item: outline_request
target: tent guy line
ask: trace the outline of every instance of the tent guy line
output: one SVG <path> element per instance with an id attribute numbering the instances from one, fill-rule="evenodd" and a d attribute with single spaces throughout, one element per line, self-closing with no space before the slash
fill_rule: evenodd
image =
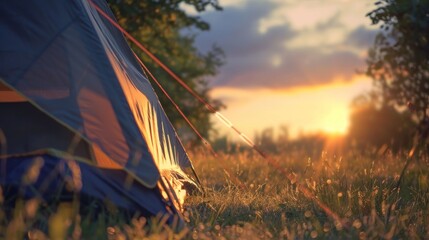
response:
<path id="1" fill-rule="evenodd" d="M 173 78 L 198 100 L 205 105 L 208 110 L 216 115 L 216 116 L 220 121 L 239 135 L 243 141 L 251 147 L 263 158 L 273 167 L 279 171 L 288 178 L 291 183 L 296 184 L 297 189 L 302 193 L 309 199 L 316 203 L 325 213 L 347 229 L 349 229 L 349 227 L 343 219 L 341 218 L 325 204 L 318 199 L 310 190 L 303 185 L 298 182 L 296 174 L 291 172 L 289 173 L 268 155 L 260 149 L 244 134 L 240 131 L 225 117 L 220 113 L 211 105 L 200 96 L 194 91 L 179 77 L 146 48 L 130 34 L 116 22 L 110 17 L 91 0 L 88 0 L 91 5 L 105 18 L 115 27 L 121 32 L 141 50 L 147 54 L 151 58 Z"/>
<path id="2" fill-rule="evenodd" d="M 106 13 L 96 5 L 93 1 L 89 0 L 89 3 L 107 20 L 116 28 L 120 31 L 130 40 L 149 56 L 170 75 L 177 81 L 190 93 L 195 97 L 203 104 L 205 105 L 208 110 L 216 115 L 218 119 L 228 126 L 235 130 L 246 143 L 253 148 L 256 148 L 256 145 L 246 136 L 235 128 L 229 120 L 228 120 L 212 106 L 201 97 L 189 87 L 186 83 L 164 64 L 154 55 L 148 50 L 137 40 L 130 34 L 124 29 L 114 20 Z M 147 68 L 134 52 L 133 53 L 140 64 L 150 75 L 166 96 L 172 103 L 185 120 L 200 138 L 213 155 L 217 157 L 217 153 L 214 150 L 209 142 L 204 138 L 187 118 L 174 101 L 163 88 L 159 82 Z M 246 187 L 239 179 L 234 177 L 235 181 L 240 187 L 244 188 Z M 193 166 L 190 162 L 191 168 L 198 182 L 200 182 Z M 235 176 L 230 173 L 229 172 L 230 176 Z M 200 184 L 201 188 L 203 186 Z"/>
<path id="3" fill-rule="evenodd" d="M 217 156 L 217 154 L 211 145 L 199 132 L 186 116 L 180 108 L 171 97 L 151 72 L 136 54 L 133 52 L 134 55 L 137 60 L 142 67 L 149 75 L 154 81 L 164 94 L 169 100 L 173 105 L 179 113 L 181 115 L 191 128 L 203 142 L 208 149 L 209 147 L 209 149 L 214 156 Z M 198 176 L 192 163 L 191 164 L 191 169 L 197 181 L 201 188 L 203 188 L 202 184 Z"/>
<path id="4" fill-rule="evenodd" d="M 134 55 L 139 63 L 142 67 L 149 75 L 154 81 L 160 89 L 168 99 L 173 105 L 179 113 L 184 119 L 195 133 L 207 147 L 212 154 L 217 158 L 217 154 L 211 145 L 200 133 L 196 128 L 190 121 L 180 108 L 167 92 L 151 72 L 136 54 L 134 52 Z"/>
<path id="5" fill-rule="evenodd" d="M 173 105 L 179 113 L 184 119 L 195 133 L 201 140 L 213 155 L 213 156 L 218 157 L 218 155 L 210 143 L 203 137 L 192 123 L 187 117 L 176 103 L 171 97 L 166 90 L 165 90 L 157 79 L 151 72 L 138 56 L 134 53 L 134 55 L 137 60 L 144 70 L 153 80 Z M 229 171 L 222 162 L 222 167 L 231 177 L 234 182 L 241 188 L 246 188 L 246 184 L 245 186 L 242 181 Z M 196 178 L 197 181 L 201 188 L 204 193 L 205 191 L 204 187 L 202 184 L 196 172 L 192 163 L 191 164 L 191 169 Z"/>
<path id="6" fill-rule="evenodd" d="M 207 109 L 211 112 L 226 126 L 230 128 L 236 132 L 246 144 L 255 149 L 264 159 L 268 156 L 260 150 L 245 134 L 240 131 L 224 116 L 219 112 L 210 104 L 206 101 L 194 91 L 179 77 L 146 48 L 137 40 L 117 23 L 111 18 L 91 0 L 89 0 L 89 3 L 104 17 L 115 27 L 120 31 L 140 49 L 144 52 L 162 68 L 181 85 L 191 94 L 198 100 L 205 105 Z"/>

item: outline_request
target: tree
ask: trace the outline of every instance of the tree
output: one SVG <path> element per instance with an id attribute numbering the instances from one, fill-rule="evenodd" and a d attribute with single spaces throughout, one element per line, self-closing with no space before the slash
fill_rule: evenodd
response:
<path id="1" fill-rule="evenodd" d="M 199 52 L 194 45 L 195 35 L 186 35 L 182 33 L 185 28 L 191 28 L 201 30 L 209 30 L 209 24 L 205 22 L 199 17 L 186 14 L 181 6 L 186 5 L 193 7 L 196 11 L 201 12 L 211 7 L 217 10 L 221 9 L 216 0 L 111 0 L 110 5 L 119 22 L 125 29 L 168 66 L 202 97 L 217 108 L 223 107 L 222 103 L 209 97 L 209 89 L 206 77 L 216 74 L 217 70 L 222 63 L 223 53 L 219 48 L 214 47 L 206 53 Z M 181 108 L 185 114 L 206 139 L 212 129 L 210 122 L 209 113 L 197 100 L 173 80 L 147 56 L 134 45 L 130 44 L 134 50 L 157 78 L 166 90 Z M 183 139 L 195 140 L 195 136 L 189 129 L 187 124 L 159 88 L 153 84 L 162 105 L 171 122 L 181 133 Z"/>
<path id="2" fill-rule="evenodd" d="M 381 31 L 377 36 L 374 45 L 369 52 L 367 74 L 374 79 L 375 86 L 379 90 L 381 101 L 389 105 L 404 106 L 409 106 L 414 110 L 414 114 L 421 123 L 427 118 L 429 103 L 429 0 L 384 0 L 374 3 L 378 7 L 367 15 L 371 19 L 373 24 L 380 24 Z"/>
<path id="3" fill-rule="evenodd" d="M 278 144 L 279 144 L 276 140 L 274 134 L 274 129 L 272 128 L 265 128 L 259 132 L 255 132 L 254 139 L 253 141 L 264 151 L 268 152 L 273 154 L 278 153 Z"/>
<path id="4" fill-rule="evenodd" d="M 359 96 L 352 102 L 352 112 L 350 117 L 349 138 L 355 147 L 362 150 L 369 149 L 378 149 L 385 145 L 387 146 L 395 152 L 402 150 L 407 150 L 413 145 L 413 136 L 416 129 L 415 124 L 411 119 L 408 112 L 399 113 L 395 108 L 386 104 L 383 104 L 379 106 L 370 98 L 366 96 Z"/>

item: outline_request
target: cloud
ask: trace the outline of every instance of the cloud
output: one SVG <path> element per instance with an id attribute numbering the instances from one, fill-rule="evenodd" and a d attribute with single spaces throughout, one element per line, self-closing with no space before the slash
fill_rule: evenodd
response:
<path id="1" fill-rule="evenodd" d="M 351 53 L 347 52 L 337 52 L 329 54 L 314 54 L 312 49 L 307 50 L 288 51 L 281 55 L 282 63 L 277 66 L 272 66 L 272 62 L 260 61 L 254 60 L 254 64 L 249 64 L 235 63 L 231 64 L 224 69 L 218 77 L 215 86 L 219 86 L 242 87 L 247 88 L 251 87 L 256 88 L 289 88 L 303 86 L 318 85 L 340 80 L 345 81 L 350 80 L 358 67 L 362 66 L 362 59 Z"/>
<path id="2" fill-rule="evenodd" d="M 329 29 L 334 28 L 343 28 L 345 27 L 343 23 L 341 23 L 340 18 L 340 14 L 341 13 L 337 12 L 329 18 L 321 21 L 316 24 L 316 29 L 321 30 Z"/>
<path id="3" fill-rule="evenodd" d="M 374 42 L 375 37 L 377 34 L 377 30 L 371 29 L 369 29 L 363 26 L 360 26 L 353 31 L 349 34 L 346 40 L 348 43 L 357 47 L 364 48 L 368 48 L 368 46 L 372 46 Z"/>
<path id="4" fill-rule="evenodd" d="M 221 6 L 226 7 L 232 7 L 230 6 L 238 7 L 242 6 L 244 4 L 245 0 L 221 0 L 219 1 Z"/>
<path id="5" fill-rule="evenodd" d="M 236 7 L 225 8 L 223 12 L 209 12 L 201 17 L 211 24 L 211 30 L 200 34 L 197 38 L 197 47 L 203 51 L 207 51 L 214 43 L 224 50 L 226 57 L 226 64 L 221 68 L 219 73 L 211 82 L 212 87 L 263 88 L 289 88 L 313 85 L 320 85 L 336 81 L 347 81 L 351 79 L 357 70 L 364 65 L 364 58 L 355 51 L 367 47 L 373 32 L 364 27 L 353 25 L 348 27 L 347 22 L 343 22 L 339 17 L 345 14 L 339 9 L 334 9 L 332 4 L 328 5 L 329 14 L 324 13 L 323 18 L 313 18 L 320 19 L 308 28 L 296 29 L 296 22 L 280 20 L 273 24 L 264 25 L 267 19 L 272 19 L 273 14 L 286 6 L 279 1 L 247 1 Z M 306 18 L 304 11 L 301 17 Z"/>
<path id="6" fill-rule="evenodd" d="M 226 53 L 230 55 L 242 52 L 243 50 L 248 51 L 252 48 L 258 49 L 267 47 L 258 37 L 263 37 L 259 32 L 259 21 L 268 15 L 277 6 L 275 4 L 267 2 L 255 1 L 250 4 L 248 1 L 246 5 L 239 7 L 225 7 L 223 11 L 217 12 L 209 12 L 201 17 L 205 20 L 210 23 L 211 27 L 209 32 L 204 32 L 199 35 L 197 41 L 198 47 L 204 51 L 208 50 L 214 42 L 222 46 Z M 268 40 L 267 44 L 271 44 L 283 40 L 289 33 L 289 28 L 284 28 L 271 31 L 270 33 L 270 37 L 264 37 L 263 40 Z"/>

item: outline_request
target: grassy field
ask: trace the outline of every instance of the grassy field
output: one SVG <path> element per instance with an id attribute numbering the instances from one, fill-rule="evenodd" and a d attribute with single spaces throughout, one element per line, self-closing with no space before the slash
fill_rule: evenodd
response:
<path id="1" fill-rule="evenodd" d="M 224 155 L 217 159 L 206 156 L 194 156 L 196 168 L 202 177 L 206 188 L 206 195 L 192 195 L 187 202 L 192 237 L 199 238 L 206 236 L 210 238 L 223 237 L 230 239 L 240 238 L 245 239 L 272 238 L 303 239 L 336 239 L 341 238 L 364 239 L 394 238 L 411 239 L 429 239 L 429 171 L 427 158 L 420 158 L 411 164 L 404 175 L 403 182 L 399 188 L 395 188 L 407 157 L 384 155 L 365 156 L 361 154 L 355 155 L 351 153 L 341 157 L 331 156 L 325 152 L 317 159 L 311 159 L 300 153 L 273 157 L 277 162 L 297 175 L 297 180 L 314 193 L 320 201 L 324 203 L 342 219 L 343 224 L 331 218 L 312 201 L 304 196 L 287 178 L 261 158 L 252 154 Z"/>
<path id="2" fill-rule="evenodd" d="M 60 206 L 46 215 L 39 213 L 31 207 L 38 204 L 33 202 L 22 202 L 17 205 L 15 217 L 7 220 L 0 214 L 0 231 L 6 239 L 21 238 L 35 220 L 43 216 L 48 227 L 51 238 L 67 235 L 71 239 L 223 239 L 393 239 L 429 239 L 429 161 L 427 157 L 420 156 L 413 160 L 404 175 L 400 187 L 395 188 L 406 161 L 406 156 L 383 154 L 356 154 L 352 152 L 338 156 L 325 152 L 311 159 L 304 153 L 296 151 L 292 153 L 273 156 L 273 160 L 289 171 L 295 173 L 297 182 L 293 183 L 263 159 L 251 152 L 245 152 L 234 154 L 221 154 L 218 158 L 202 153 L 191 153 L 196 169 L 204 185 L 204 194 L 194 189 L 185 202 L 187 227 L 181 231 L 175 233 L 167 226 L 162 226 L 165 219 L 159 218 L 148 220 L 141 218 L 126 222 L 121 214 L 102 213 L 98 221 L 90 221 L 84 216 L 70 214 L 70 207 Z M 310 199 L 300 192 L 296 183 L 300 183 L 308 188 L 319 200 L 340 217 L 341 221 L 335 220 Z M 33 239 L 48 239 L 41 231 L 32 230 Z M 32 219 L 27 216 L 33 214 Z"/>

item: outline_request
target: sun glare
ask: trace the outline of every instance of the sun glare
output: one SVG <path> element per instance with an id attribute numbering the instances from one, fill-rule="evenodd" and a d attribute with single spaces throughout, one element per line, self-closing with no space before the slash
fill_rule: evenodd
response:
<path id="1" fill-rule="evenodd" d="M 256 132 L 270 128 L 277 129 L 281 126 L 287 126 L 290 132 L 290 137 L 296 137 L 303 133 L 305 134 L 322 132 L 334 135 L 341 135 L 347 133 L 349 122 L 349 105 L 351 100 L 357 95 L 370 88 L 371 82 L 367 79 L 356 79 L 356 80 L 348 82 L 330 84 L 322 87 L 310 87 L 295 89 L 288 91 L 284 90 L 272 91 L 265 89 L 250 89 L 216 88 L 211 94 L 215 98 L 223 99 L 228 108 L 221 112 L 238 128 L 250 136 Z M 218 124 L 221 133 L 230 135 L 228 129 Z"/>
<path id="2" fill-rule="evenodd" d="M 349 123 L 349 112 L 347 108 L 339 107 L 332 106 L 331 110 L 323 115 L 322 117 L 321 115 L 321 130 L 326 133 L 331 134 L 346 134 L 348 129 Z"/>

